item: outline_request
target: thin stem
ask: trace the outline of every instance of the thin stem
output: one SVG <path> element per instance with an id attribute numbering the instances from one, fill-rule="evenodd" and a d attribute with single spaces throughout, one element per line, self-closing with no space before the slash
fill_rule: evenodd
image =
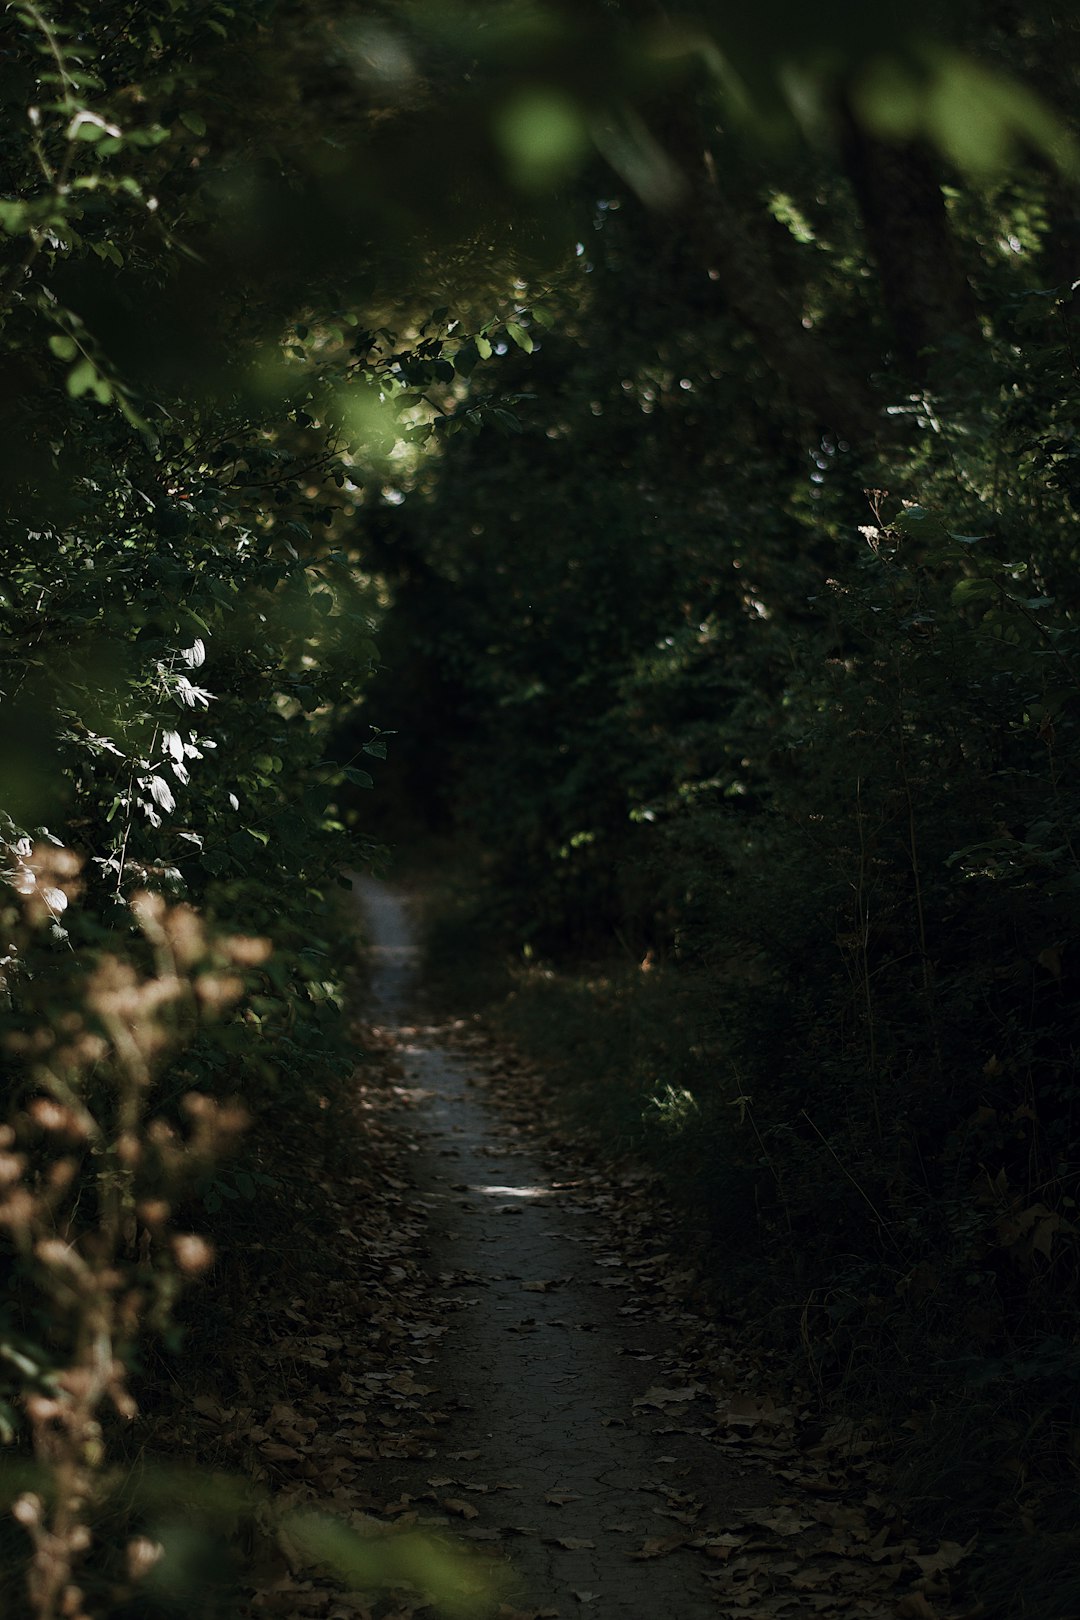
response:
<path id="1" fill-rule="evenodd" d="M 900 1252 L 900 1246 L 893 1233 L 889 1222 L 881 1215 L 876 1206 L 860 1184 L 844 1165 L 827 1139 L 809 1115 L 805 1109 L 801 1109 L 800 1114 L 812 1128 L 836 1163 L 841 1172 L 855 1189 L 871 1211 L 880 1228 L 887 1234 L 894 1246 Z"/>

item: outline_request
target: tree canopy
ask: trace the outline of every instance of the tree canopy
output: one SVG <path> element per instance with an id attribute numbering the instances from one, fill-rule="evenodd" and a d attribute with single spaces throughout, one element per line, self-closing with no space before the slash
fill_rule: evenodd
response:
<path id="1" fill-rule="evenodd" d="M 633 1077 L 644 1097 L 690 1096 L 677 1160 L 717 1233 L 754 1209 L 746 1263 L 788 1247 L 763 1299 L 803 1313 L 815 1376 L 843 1382 L 864 1331 L 894 1348 L 859 1396 L 906 1413 L 966 1400 L 1006 1417 L 956 1444 L 994 1504 L 1029 1491 L 1053 1542 L 1076 1411 L 1077 728 L 1078 259 L 1077 19 L 1054 0 L 753 6 L 439 0 L 211 0 L 11 0 L 0 28 L 0 488 L 0 828 L 7 1187 L 0 1424 L 50 1452 L 27 1390 L 66 1400 L 81 1450 L 54 1509 L 71 1542 L 62 1569 L 34 1529 L 37 1620 L 56 1613 L 79 1551 L 69 1521 L 90 1492 L 87 1444 L 107 1397 L 121 1410 L 143 1327 L 163 1329 L 184 1278 L 201 1269 L 169 1223 L 220 1214 L 219 1155 L 248 1119 L 313 1107 L 320 1083 L 346 1066 L 334 881 L 412 825 L 478 850 L 475 924 L 507 949 L 559 964 L 620 950 L 670 967 L 693 992 L 693 1027 Z M 82 1255 L 94 1286 L 65 1283 L 49 1233 Z M 95 1332 L 118 1369 L 91 1379 Z"/>

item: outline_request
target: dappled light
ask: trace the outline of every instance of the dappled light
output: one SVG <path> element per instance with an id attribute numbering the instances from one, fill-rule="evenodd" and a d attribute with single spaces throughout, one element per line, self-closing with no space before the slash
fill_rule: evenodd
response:
<path id="1" fill-rule="evenodd" d="M 551 1196 L 552 1188 L 540 1186 L 516 1186 L 488 1185 L 478 1187 L 474 1189 L 488 1196 L 499 1197 L 509 1197 L 533 1199 Z"/>
<path id="2" fill-rule="evenodd" d="M 1080 1611 L 1074 1465 L 1080 1421 L 1079 975 L 1080 399 L 1080 18 L 1053 3 L 645 7 L 634 0 L 339 0 L 9 0 L 0 52 L 0 1057 L 0 1608 L 6 1620 L 641 1620 L 1073 1620 Z"/>

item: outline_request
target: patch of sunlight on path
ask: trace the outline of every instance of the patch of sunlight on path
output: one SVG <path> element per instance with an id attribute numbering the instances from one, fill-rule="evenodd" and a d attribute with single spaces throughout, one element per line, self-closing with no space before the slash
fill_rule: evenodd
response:
<path id="1" fill-rule="evenodd" d="M 672 1329 L 637 1301 L 630 1315 L 626 1283 L 597 1261 L 611 1251 L 612 1237 L 601 1216 L 576 1204 L 483 1099 L 482 1075 L 409 1016 L 418 959 L 413 931 L 404 900 L 384 884 L 361 878 L 356 885 L 371 940 L 373 1014 L 398 1047 L 414 1106 L 407 1119 L 417 1149 L 414 1199 L 427 1218 L 431 1288 L 442 1300 L 448 1326 L 425 1376 L 440 1386 L 450 1418 L 430 1460 L 389 1463 L 388 1489 L 423 1497 L 434 1477 L 479 1511 L 465 1529 L 511 1567 L 515 1601 L 528 1616 L 540 1611 L 608 1620 L 704 1620 L 717 1615 L 717 1563 L 684 1548 L 641 1560 L 633 1556 L 650 1540 L 680 1538 L 680 1505 L 701 1527 L 723 1523 L 734 1511 L 776 1500 L 779 1482 L 714 1450 L 702 1436 L 710 1415 L 701 1399 L 680 1408 L 677 1418 L 635 1409 L 634 1401 L 665 1375 L 664 1357 L 675 1352 Z"/>

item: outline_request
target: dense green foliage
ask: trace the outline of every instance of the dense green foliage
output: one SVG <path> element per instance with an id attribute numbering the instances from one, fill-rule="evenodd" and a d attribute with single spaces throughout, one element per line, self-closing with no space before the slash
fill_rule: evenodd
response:
<path id="1" fill-rule="evenodd" d="M 378 555 L 394 592 L 383 655 L 402 676 L 383 698 L 406 778 L 431 830 L 467 837 L 477 853 L 472 901 L 436 945 L 455 959 L 478 933 L 517 959 L 503 1023 L 590 1095 L 588 1107 L 662 1161 L 723 1257 L 722 1295 L 808 1363 L 819 1384 L 896 1427 L 911 1497 L 962 1535 L 981 1523 L 990 1548 L 1021 1535 L 1031 1614 L 1072 1614 L 1077 1600 L 1067 1528 L 1080 1390 L 1077 1282 L 1077 713 L 1076 371 L 1070 186 L 1041 163 L 981 181 L 916 147 L 881 151 L 837 118 L 825 136 L 771 153 L 725 141 L 724 212 L 707 219 L 720 145 L 684 169 L 689 196 L 660 218 L 600 173 L 578 195 L 576 259 L 551 281 L 521 376 L 523 432 L 494 458 L 484 443 L 455 441 L 383 522 Z M 1042 84 L 1077 67 L 1033 30 L 1027 44 Z M 673 142 L 701 108 L 665 107 Z"/>
<path id="2" fill-rule="evenodd" d="M 685 1018 L 653 1042 L 620 1041 L 622 1117 L 641 1113 L 722 1237 L 735 1222 L 764 1307 L 798 1316 L 814 1371 L 891 1416 L 973 1404 L 980 1421 L 950 1452 L 994 1501 L 1063 1489 L 1075 1421 L 1076 663 L 1076 140 L 1059 113 L 1076 89 L 1076 23 L 1049 4 L 801 8 L 776 0 L 739 19 L 705 2 L 673 21 L 629 0 L 587 7 L 260 0 L 205 4 L 12 0 L 0 29 L 0 487 L 0 809 L 3 1081 L 0 1425 L 21 1457 L 7 1473 L 34 1620 L 79 1613 L 82 1563 L 96 1614 L 131 1589 L 85 1537 L 148 1328 L 177 1348 L 176 1295 L 242 1225 L 230 1212 L 281 1194 L 262 1142 L 272 1120 L 310 1129 L 324 1086 L 347 1065 L 332 900 L 339 871 L 413 818 L 466 831 L 485 856 L 479 911 L 498 940 L 560 963 L 611 949 L 664 971 L 583 990 L 586 1021 L 646 1003 Z M 394 776 L 365 806 L 393 732 Z M 246 1158 L 222 1161 L 247 1120 Z"/>

